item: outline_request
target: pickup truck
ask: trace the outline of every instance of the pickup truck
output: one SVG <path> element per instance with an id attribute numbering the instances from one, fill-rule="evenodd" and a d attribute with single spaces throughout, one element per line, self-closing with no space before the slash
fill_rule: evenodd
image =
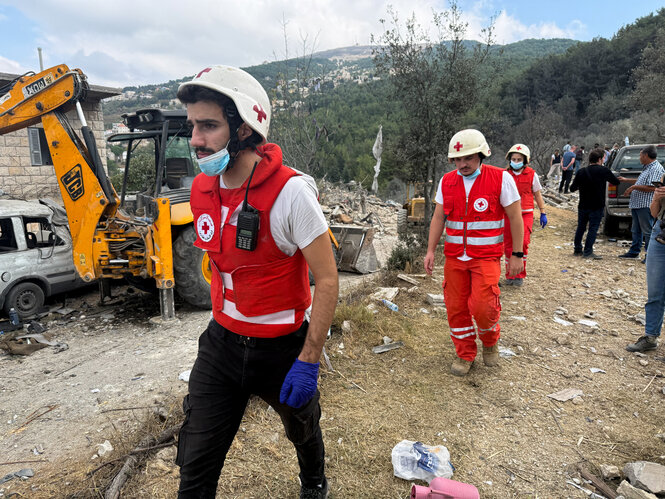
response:
<path id="1" fill-rule="evenodd" d="M 606 201 L 603 232 L 609 236 L 614 236 L 623 230 L 630 230 L 632 219 L 629 203 L 630 197 L 624 195 L 625 190 L 632 184 L 627 182 L 622 182 L 617 186 L 608 184 L 606 190 Z M 647 144 L 624 146 L 618 151 L 613 161 L 608 166 L 616 176 L 631 179 L 637 179 L 644 168 L 639 159 L 640 152 Z M 654 144 L 657 149 L 657 159 L 661 164 L 665 164 L 665 144 Z"/>

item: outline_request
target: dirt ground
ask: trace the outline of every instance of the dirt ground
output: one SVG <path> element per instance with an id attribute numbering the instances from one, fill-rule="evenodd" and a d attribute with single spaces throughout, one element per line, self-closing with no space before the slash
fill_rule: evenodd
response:
<path id="1" fill-rule="evenodd" d="M 627 353 L 623 347 L 638 338 L 644 328 L 636 319 L 646 300 L 646 268 L 639 260 L 619 260 L 617 256 L 626 250 L 615 242 L 599 241 L 595 250 L 605 258 L 596 262 L 571 256 L 576 214 L 549 206 L 550 228 L 534 231 L 528 262 L 528 277 L 523 288 L 502 287 L 501 347 L 514 352 L 495 368 L 484 367 L 480 355 L 466 378 L 453 377 L 449 370 L 454 354 L 444 311 L 425 302 L 426 293 L 441 294 L 442 260 L 435 270 L 435 278 L 419 277 L 417 289 L 388 272 L 347 291 L 338 308 L 332 334 L 326 345 L 334 371 L 322 365 L 320 383 L 323 414 L 321 423 L 327 448 L 327 470 L 333 498 L 362 497 L 380 498 L 409 497 L 412 482 L 393 477 L 391 447 L 404 439 L 448 447 L 455 470 L 454 479 L 475 484 L 483 497 L 587 497 L 566 481 L 579 480 L 578 465 L 599 476 L 600 464 L 619 466 L 641 459 L 665 464 L 663 405 L 665 385 L 663 347 L 644 356 Z M 154 326 L 148 319 L 158 314 L 158 305 L 152 297 L 119 288 L 115 306 L 100 308 L 94 291 L 72 298 L 66 305 L 77 310 L 64 318 L 55 313 L 43 321 L 55 338 L 70 348 L 57 354 L 52 346 L 24 358 L 0 354 L 0 477 L 27 467 L 34 469 L 34 477 L 0 484 L 0 497 L 99 497 L 129 451 L 149 432 L 180 422 L 179 404 L 187 386 L 177 376 L 191 367 L 196 354 L 197 340 L 211 314 L 178 303 L 178 322 Z M 252 400 L 221 475 L 218 498 L 298 497 L 296 456 L 274 412 L 258 400 Z M 179 471 L 173 464 L 173 446 L 154 452 L 124 487 L 122 497 L 175 497 Z M 396 314 L 367 298 L 379 286 L 399 286 Z M 568 388 L 580 389 L 583 394 L 574 401 L 558 402 L 546 395 Z M 402 348 L 374 355 L 371 348 L 382 343 L 384 335 L 404 343 Z M 95 459 L 98 445 L 108 440 L 116 450 Z M 578 320 L 596 321 L 597 327 L 580 324 Z M 117 460 L 90 475 L 101 463 Z M 167 420 L 162 422 L 153 415 L 156 409 Z M 555 316 L 571 324 L 555 322 Z"/>

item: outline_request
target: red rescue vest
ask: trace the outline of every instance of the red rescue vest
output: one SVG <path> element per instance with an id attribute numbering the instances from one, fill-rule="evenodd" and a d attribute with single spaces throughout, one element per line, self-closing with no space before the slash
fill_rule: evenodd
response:
<path id="1" fill-rule="evenodd" d="M 533 212 L 534 208 L 533 182 L 535 171 L 528 166 L 523 169 L 522 173 L 518 175 L 510 168 L 506 170 L 511 174 L 517 186 L 517 188 L 521 198 L 522 213 Z"/>
<path id="2" fill-rule="evenodd" d="M 459 257 L 466 253 L 470 258 L 489 259 L 500 258 L 503 254 L 504 209 L 500 203 L 503 170 L 493 166 L 482 164 L 480 175 L 476 178 L 467 198 L 462 176 L 455 169 L 444 176 L 441 185 L 446 232 L 444 254 L 448 257 Z"/>
<path id="3" fill-rule="evenodd" d="M 304 311 L 312 304 L 308 276 L 308 266 L 299 248 L 293 256 L 288 256 L 279 249 L 272 236 L 270 228 L 270 211 L 277 197 L 288 180 L 298 173 L 283 165 L 281 148 L 274 144 L 267 144 L 258 150 L 262 158 L 256 168 L 249 190 L 248 203 L 259 212 L 259 232 L 255 250 L 249 251 L 236 248 L 236 222 L 246 191 L 247 181 L 238 189 L 220 189 L 218 176 L 212 177 L 200 174 L 193 181 L 190 201 L 197 234 L 195 246 L 207 251 L 211 261 L 212 271 L 212 283 L 211 288 L 214 318 L 219 324 L 238 334 L 259 337 L 275 337 L 290 333 L 299 328 L 304 318 Z"/>

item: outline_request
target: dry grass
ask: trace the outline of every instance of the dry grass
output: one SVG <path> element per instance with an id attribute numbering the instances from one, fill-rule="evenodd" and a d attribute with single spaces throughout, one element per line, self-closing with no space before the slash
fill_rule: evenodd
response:
<path id="1" fill-rule="evenodd" d="M 634 274 L 626 276 L 626 263 L 608 259 L 622 251 L 614 246 L 600 244 L 597 252 L 606 254 L 607 261 L 584 262 L 571 256 L 572 250 L 554 248 L 571 239 L 575 214 L 551 208 L 547 211 L 556 229 L 534 232 L 527 283 L 522 289 L 503 288 L 502 345 L 518 353 L 511 359 L 502 359 L 499 368 L 485 368 L 479 358 L 468 376 L 458 379 L 448 372 L 454 356 L 444 311 L 435 311 L 423 301 L 424 292 L 441 293 L 440 279 L 425 278 L 417 293 L 405 292 L 411 285 L 400 283 L 393 274 L 386 275 L 381 285 L 397 284 L 403 288 L 395 301 L 408 317 L 379 306 L 377 315 L 365 308 L 374 285 L 355 290 L 338 306 L 331 339 L 325 345 L 335 371 L 322 367 L 320 384 L 323 414 L 321 423 L 327 450 L 327 472 L 331 485 L 331 497 L 408 498 L 411 484 L 393 476 L 390 455 L 392 447 L 403 438 L 447 446 L 456 470 L 454 478 L 477 485 L 483 497 L 585 497 L 564 482 L 576 474 L 576 464 L 583 463 L 593 473 L 601 463 L 619 465 L 636 460 L 663 462 L 664 447 L 654 434 L 662 432 L 662 363 L 651 357 L 646 367 L 622 348 L 639 326 L 629 320 L 630 306 L 599 298 L 596 292 L 618 285 L 639 295 L 645 271 L 637 262 Z M 217 497 L 233 498 L 298 497 L 297 460 L 275 413 L 261 401 L 252 399 L 221 476 Z M 13 488 L 31 497 L 97 497 L 117 467 L 108 467 L 90 478 L 84 474 L 99 463 L 81 461 Z M 126 486 L 124 497 L 175 497 L 178 483 L 177 467 L 149 466 L 140 470 Z M 584 311 L 597 310 L 602 329 L 588 333 L 579 327 L 565 329 L 551 321 L 554 309 L 566 305 L 572 319 L 583 318 Z M 569 387 L 580 387 L 585 393 L 583 405 L 556 402 L 545 395 Z M 370 348 L 381 343 L 384 335 L 405 342 L 402 348 L 375 356 Z M 153 421 L 136 433 L 125 436 L 123 447 L 115 456 L 133 447 L 146 432 L 160 429 Z M 581 284 L 592 276 L 598 281 L 590 291 Z M 351 331 L 342 333 L 341 323 L 351 321 Z M 607 374 L 591 374 L 589 367 L 603 368 Z M 39 491 L 29 491 L 30 485 L 38 485 Z M 121 428 L 115 438 L 123 437 Z"/>

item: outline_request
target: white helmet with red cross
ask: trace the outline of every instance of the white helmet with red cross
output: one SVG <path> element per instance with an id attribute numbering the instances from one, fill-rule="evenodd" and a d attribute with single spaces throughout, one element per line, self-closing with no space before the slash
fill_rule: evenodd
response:
<path id="1" fill-rule="evenodd" d="M 466 129 L 458 132 L 453 136 L 449 144 L 448 158 L 451 159 L 471 155 L 475 153 L 480 153 L 486 157 L 491 156 L 491 150 L 484 136 L 480 131 L 473 129 Z"/>
<path id="2" fill-rule="evenodd" d="M 204 87 L 220 93 L 230 98 L 237 108 L 240 116 L 245 123 L 267 140 L 271 115 L 270 101 L 266 92 L 262 86 L 253 76 L 241 69 L 222 65 L 217 65 L 203 69 L 190 81 L 180 85 L 179 90 L 191 85 Z"/>
<path id="3" fill-rule="evenodd" d="M 512 146 L 509 150 L 506 155 L 506 160 L 509 160 L 511 153 L 517 153 L 522 154 L 526 159 L 525 164 L 530 164 L 530 150 L 526 145 L 518 143 Z"/>

